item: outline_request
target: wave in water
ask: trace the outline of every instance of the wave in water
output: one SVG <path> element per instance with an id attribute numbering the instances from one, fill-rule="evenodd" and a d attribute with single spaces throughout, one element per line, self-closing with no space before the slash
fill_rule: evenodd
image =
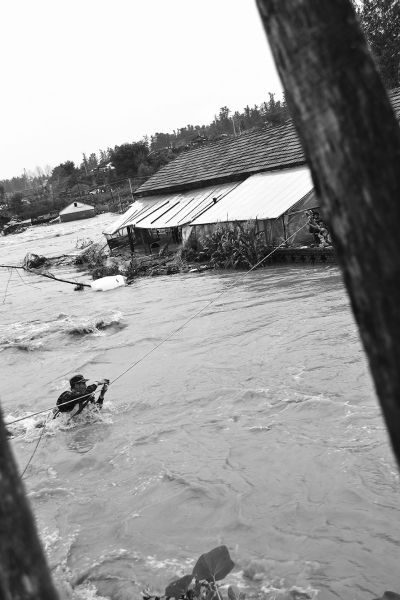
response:
<path id="1" fill-rule="evenodd" d="M 58 345 L 65 335 L 74 338 L 80 338 L 89 335 L 99 336 L 104 335 L 105 330 L 118 331 L 124 328 L 123 317 L 122 313 L 118 311 L 116 312 L 108 312 L 96 315 L 90 318 L 74 317 L 63 314 L 59 315 L 55 320 L 49 322 L 33 321 L 13 323 L 3 333 L 0 337 L 0 351 L 8 349 L 19 350 L 25 352 L 40 350 L 49 350 Z"/>
<path id="2" fill-rule="evenodd" d="M 250 597 L 255 593 L 266 600 L 314 600 L 318 595 L 319 590 L 310 586 L 308 582 L 311 574 L 319 569 L 319 565 L 307 561 L 302 565 L 297 561 L 276 561 L 272 559 L 253 559 L 245 562 L 242 570 L 232 575 L 236 576 L 238 588 L 247 588 L 250 592 Z M 278 572 L 282 570 L 281 574 Z"/>

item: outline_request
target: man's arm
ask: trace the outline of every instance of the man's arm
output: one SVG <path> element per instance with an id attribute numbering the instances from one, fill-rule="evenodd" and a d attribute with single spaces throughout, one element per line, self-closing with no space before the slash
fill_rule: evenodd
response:
<path id="1" fill-rule="evenodd" d="M 102 407 L 104 399 L 104 396 L 108 388 L 109 384 L 109 380 L 107 379 L 105 379 L 98 399 L 96 403 L 99 407 L 100 408 Z"/>
<path id="2" fill-rule="evenodd" d="M 89 402 L 94 404 L 95 400 L 94 393 L 97 388 L 97 384 L 92 384 L 89 386 L 87 386 L 85 394 L 80 394 L 79 397 L 80 398 L 79 403 L 79 409 L 75 414 L 74 416 L 80 414 L 84 408 L 88 405 Z"/>

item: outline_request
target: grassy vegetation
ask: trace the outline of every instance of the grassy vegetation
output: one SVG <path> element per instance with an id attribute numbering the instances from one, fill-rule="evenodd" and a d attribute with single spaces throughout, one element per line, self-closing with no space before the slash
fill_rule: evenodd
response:
<path id="1" fill-rule="evenodd" d="M 212 234 L 201 239 L 194 239 L 189 241 L 183 252 L 183 258 L 188 261 L 198 261 L 203 262 L 207 261 L 212 268 L 234 269 L 239 268 L 251 268 L 267 255 L 270 249 L 264 242 L 262 232 L 257 232 L 254 222 L 250 221 L 243 225 L 238 222 L 232 226 L 219 228 Z"/>

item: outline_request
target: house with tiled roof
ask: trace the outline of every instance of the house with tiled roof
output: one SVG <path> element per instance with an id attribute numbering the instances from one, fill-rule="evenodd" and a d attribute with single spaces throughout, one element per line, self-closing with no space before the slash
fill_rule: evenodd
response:
<path id="1" fill-rule="evenodd" d="M 298 137 L 292 122 L 290 121 L 279 126 L 270 126 L 260 130 L 246 131 L 237 137 L 228 137 L 184 152 L 162 168 L 136 190 L 137 195 L 144 195 L 174 191 L 178 191 L 226 181 L 239 181 L 257 172 L 297 166 L 305 164 L 304 154 Z"/>
<path id="2" fill-rule="evenodd" d="M 259 229 L 264 233 L 267 243 L 274 244 L 279 240 L 293 238 L 293 232 L 305 218 L 304 211 L 317 206 L 311 178 L 300 142 L 291 120 L 279 126 L 268 126 L 260 130 L 247 131 L 236 137 L 228 137 L 184 152 L 159 170 L 135 191 L 135 201 L 124 215 L 119 218 L 105 234 L 109 240 L 130 232 L 132 240 L 138 240 L 150 249 L 152 244 L 157 245 L 162 235 L 177 243 L 193 232 L 209 233 L 217 225 L 235 222 L 255 221 Z M 400 120 L 400 87 L 388 93 L 396 115 Z M 297 244 L 312 240 L 305 227 L 301 234 L 295 237 Z"/>

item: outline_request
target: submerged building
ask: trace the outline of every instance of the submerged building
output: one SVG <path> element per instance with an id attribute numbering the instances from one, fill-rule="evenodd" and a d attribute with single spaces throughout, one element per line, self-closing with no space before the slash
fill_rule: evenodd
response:
<path id="1" fill-rule="evenodd" d="M 95 210 L 93 206 L 79 202 L 73 202 L 65 208 L 59 213 L 60 221 L 63 222 L 89 218 L 95 216 Z"/>
<path id="2" fill-rule="evenodd" d="M 211 233 L 217 226 L 254 221 L 254 226 L 265 238 L 265 243 L 272 246 L 280 244 L 286 239 L 296 246 L 313 242 L 313 237 L 304 226 L 307 222 L 305 211 L 318 207 L 311 177 L 293 122 L 289 121 L 279 126 L 267 126 L 260 130 L 247 131 L 236 137 L 230 137 L 195 148 L 183 153 L 163 167 L 134 192 L 135 201 L 126 212 L 104 233 L 111 248 L 129 238 L 132 250 L 139 245 L 147 252 L 166 243 L 178 244 L 192 236 L 201 236 Z M 400 117 L 400 88 L 389 93 L 396 115 Z"/>

